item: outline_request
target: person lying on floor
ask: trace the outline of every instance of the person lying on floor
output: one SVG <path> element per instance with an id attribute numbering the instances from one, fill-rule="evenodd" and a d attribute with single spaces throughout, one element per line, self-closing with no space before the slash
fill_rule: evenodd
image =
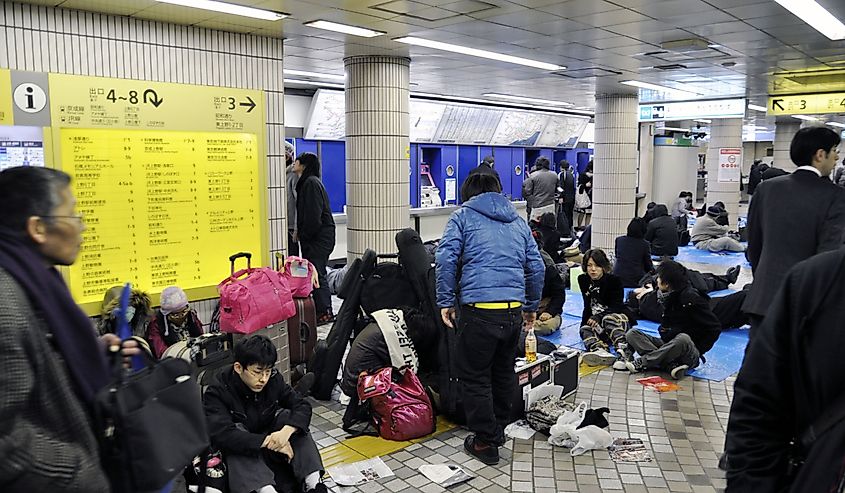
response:
<path id="1" fill-rule="evenodd" d="M 326 492 L 327 488 L 320 479 L 324 471 L 319 451 L 309 432 L 312 411 L 311 404 L 288 385 L 274 367 L 277 360 L 277 349 L 266 336 L 254 335 L 238 341 L 234 348 L 235 361 L 231 369 L 220 374 L 204 393 L 204 404 L 212 445 L 221 449 L 227 467 L 228 485 L 230 493 Z"/>
<path id="2" fill-rule="evenodd" d="M 706 294 L 727 289 L 736 282 L 741 271 L 741 265 L 737 265 L 728 269 L 724 275 L 708 273 L 704 273 L 691 269 L 687 269 L 687 276 L 692 286 L 702 294 Z M 656 290 L 656 280 L 657 276 L 656 272 L 643 276 L 638 283 L 639 287 L 649 287 Z"/>
<path id="3" fill-rule="evenodd" d="M 728 226 L 719 225 L 716 220 L 723 213 L 722 209 L 717 206 L 712 206 L 707 208 L 706 214 L 698 219 L 693 227 L 691 234 L 691 240 L 696 248 L 700 250 L 708 250 L 712 252 L 730 251 L 735 252 L 744 252 L 746 247 L 729 235 Z"/>
<path id="4" fill-rule="evenodd" d="M 709 297 L 704 292 L 697 290 L 700 295 L 709 301 L 709 306 L 720 322 L 722 331 L 739 328 L 749 323 L 748 317 L 741 308 L 751 285 L 747 284 L 741 291 L 722 297 Z M 636 289 L 628 293 L 626 304 L 639 320 L 648 320 L 658 323 L 662 323 L 664 309 L 658 298 L 657 290 L 650 286 Z"/>
<path id="5" fill-rule="evenodd" d="M 583 361 L 590 366 L 611 365 L 619 369 L 624 369 L 626 360 L 630 358 L 625 335 L 628 330 L 636 321 L 632 312 L 624 305 L 623 298 L 624 292 L 620 278 L 612 274 L 610 262 L 602 249 L 591 249 L 585 253 L 582 263 L 583 274 L 579 275 L 578 282 L 584 303 L 580 333 L 582 339 L 587 350 L 583 355 Z M 609 344 L 615 347 L 618 357 L 609 353 Z"/>
<path id="6" fill-rule="evenodd" d="M 538 335 L 548 335 L 559 329 L 561 322 L 561 316 L 565 299 L 565 286 L 552 255 L 544 249 L 542 236 L 534 234 L 545 266 L 545 273 L 543 289 L 537 313 L 538 317 L 534 324 L 534 332 Z M 521 335 L 521 340 L 524 340 L 524 335 Z"/>
<path id="7" fill-rule="evenodd" d="M 651 336 L 637 329 L 632 329 L 625 335 L 631 351 L 635 351 L 639 356 L 626 362 L 626 367 L 632 374 L 648 369 L 655 369 L 668 372 L 674 380 L 683 378 L 688 370 L 696 368 L 704 358 L 704 354 L 710 350 L 719 337 L 721 328 L 720 322 L 710 308 L 709 302 L 690 286 L 685 266 L 667 259 L 658 266 L 657 294 L 658 300 L 663 306 L 662 323 L 658 329 L 660 337 Z"/>

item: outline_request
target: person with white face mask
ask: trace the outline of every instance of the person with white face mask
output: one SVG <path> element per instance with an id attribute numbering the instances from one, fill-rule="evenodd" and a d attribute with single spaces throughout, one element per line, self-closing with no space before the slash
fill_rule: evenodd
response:
<path id="1" fill-rule="evenodd" d="M 146 338 L 148 333 L 148 325 L 153 314 L 150 297 L 147 293 L 137 289 L 132 289 L 127 307 L 126 318 L 133 335 L 142 338 Z M 116 286 L 109 289 L 105 294 L 101 310 L 101 315 L 96 327 L 100 335 L 108 333 L 117 333 L 117 321 L 116 316 L 119 306 L 123 286 Z"/>

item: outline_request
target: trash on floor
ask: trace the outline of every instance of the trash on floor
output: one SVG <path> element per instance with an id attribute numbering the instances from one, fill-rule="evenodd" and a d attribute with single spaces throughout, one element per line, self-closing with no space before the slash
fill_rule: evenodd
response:
<path id="1" fill-rule="evenodd" d="M 536 431 L 531 427 L 527 421 L 523 420 L 518 420 L 506 426 L 504 431 L 507 437 L 526 440 L 532 438 Z"/>
<path id="2" fill-rule="evenodd" d="M 475 476 L 466 472 L 466 471 L 456 464 L 426 464 L 419 466 L 418 470 L 431 481 L 445 488 L 474 479 Z"/>
<path id="3" fill-rule="evenodd" d="M 680 390 L 680 386 L 659 376 L 651 376 L 653 377 L 648 377 L 637 379 L 637 381 L 644 386 L 651 388 L 657 392 L 661 393 L 666 392 Z"/>
<path id="4" fill-rule="evenodd" d="M 394 475 L 393 471 L 384 463 L 380 457 L 377 457 L 367 460 L 333 466 L 328 468 L 327 471 L 336 484 L 344 486 L 357 486 L 365 483 Z"/>
<path id="5" fill-rule="evenodd" d="M 594 425 L 590 425 L 578 428 L 583 423 L 587 408 L 586 402 L 582 402 L 572 411 L 565 411 L 559 417 L 556 424 L 551 427 L 548 441 L 551 445 L 571 448 L 570 454 L 574 457 L 590 450 L 606 449 L 614 441 L 609 432 Z"/>
<path id="6" fill-rule="evenodd" d="M 648 450 L 641 439 L 633 438 L 617 438 L 609 448 L 609 452 L 611 459 L 615 462 L 650 462 L 653 460 Z"/>

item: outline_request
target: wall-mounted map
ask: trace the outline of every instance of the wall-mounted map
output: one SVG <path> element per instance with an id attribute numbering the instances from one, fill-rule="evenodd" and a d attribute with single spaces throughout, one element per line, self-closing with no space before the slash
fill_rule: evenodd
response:
<path id="1" fill-rule="evenodd" d="M 535 144 L 542 147 L 574 147 L 583 133 L 589 121 L 589 117 L 561 116 L 551 116 L 545 129 Z"/>
<path id="2" fill-rule="evenodd" d="M 549 115 L 537 113 L 532 113 L 517 111 L 507 111 L 503 116 L 490 143 L 494 145 L 534 146 L 549 119 Z"/>
<path id="3" fill-rule="evenodd" d="M 449 105 L 444 112 L 434 142 L 450 143 L 485 144 L 489 142 L 505 111 L 500 110 L 460 105 Z"/>
<path id="4" fill-rule="evenodd" d="M 411 142 L 432 142 L 447 105 L 440 103 L 410 100 L 409 109 L 409 136 Z"/>
<path id="5" fill-rule="evenodd" d="M 305 128 L 304 138 L 314 140 L 345 140 L 345 93 L 341 91 L 332 91 L 319 88 L 313 97 L 308 119 Z"/>

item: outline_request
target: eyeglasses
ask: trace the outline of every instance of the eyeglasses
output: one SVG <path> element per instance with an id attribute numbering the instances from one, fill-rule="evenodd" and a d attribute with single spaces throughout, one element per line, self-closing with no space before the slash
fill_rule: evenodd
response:
<path id="1" fill-rule="evenodd" d="M 74 215 L 44 215 L 39 217 L 44 218 L 60 218 L 75 219 L 79 221 L 80 223 L 84 222 L 84 215 L 82 214 L 76 214 Z"/>
<path id="2" fill-rule="evenodd" d="M 275 368 L 271 368 L 258 371 L 253 370 L 249 368 L 245 370 L 255 377 L 259 378 L 262 377 L 269 377 L 275 374 L 276 370 Z"/>

